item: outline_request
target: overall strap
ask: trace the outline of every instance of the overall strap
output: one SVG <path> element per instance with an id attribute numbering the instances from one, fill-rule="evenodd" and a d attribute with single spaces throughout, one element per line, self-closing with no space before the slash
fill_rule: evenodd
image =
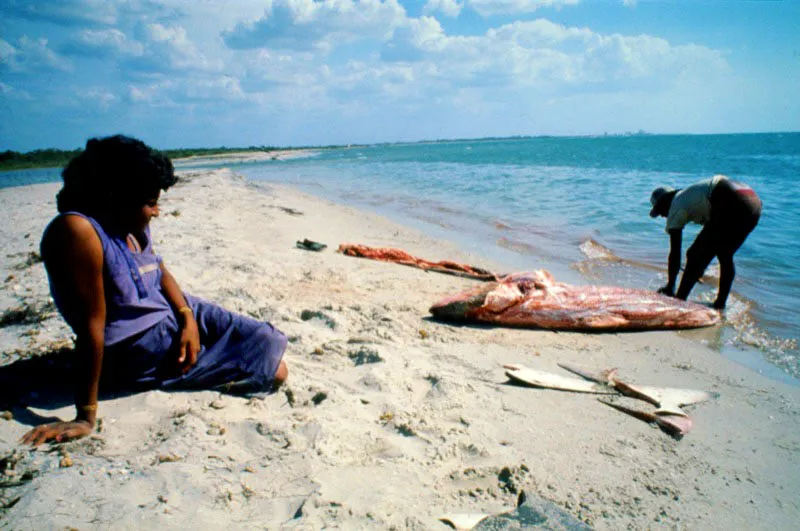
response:
<path id="1" fill-rule="evenodd" d="M 132 253 L 127 244 L 126 241 L 118 237 L 112 237 L 112 240 L 121 251 L 128 267 L 140 298 L 147 298 L 148 294 L 137 264 Z"/>
<path id="2" fill-rule="evenodd" d="M 86 219 L 93 225 L 105 248 L 107 243 L 113 243 L 120 251 L 130 272 L 138 293 L 139 299 L 147 298 L 148 293 L 132 253 L 124 240 L 117 236 L 108 233 L 97 220 L 80 212 L 70 211 L 61 215 L 77 215 Z"/>

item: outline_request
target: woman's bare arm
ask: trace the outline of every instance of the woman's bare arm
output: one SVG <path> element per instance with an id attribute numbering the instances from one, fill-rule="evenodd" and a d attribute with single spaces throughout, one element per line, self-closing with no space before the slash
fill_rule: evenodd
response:
<path id="1" fill-rule="evenodd" d="M 177 362 L 181 372 L 186 373 L 195 365 L 200 348 L 199 332 L 196 321 L 176 280 L 162 262 L 161 267 L 162 274 L 161 287 L 165 297 L 172 307 L 180 326 L 181 332 Z"/>
<path id="2" fill-rule="evenodd" d="M 90 222 L 80 216 L 65 216 L 56 220 L 48 231 L 42 244 L 42 253 L 51 283 L 65 303 L 65 318 L 77 337 L 76 348 L 75 394 L 77 414 L 73 422 L 59 422 L 38 426 L 24 435 L 21 442 L 37 445 L 52 440 L 60 441 L 90 434 L 96 418 L 99 384 L 103 358 L 106 311 L 103 280 L 103 251 L 101 242 Z"/>

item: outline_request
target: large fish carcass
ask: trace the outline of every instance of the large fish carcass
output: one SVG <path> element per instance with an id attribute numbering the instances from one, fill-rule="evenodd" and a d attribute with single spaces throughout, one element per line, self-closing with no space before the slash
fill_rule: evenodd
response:
<path id="1" fill-rule="evenodd" d="M 718 323 L 721 317 L 717 311 L 700 304 L 676 299 L 647 290 L 604 286 L 575 286 L 556 281 L 550 273 L 544 270 L 515 273 L 476 289 L 443 299 L 432 306 L 429 311 L 436 317 L 447 320 L 470 321 L 492 323 L 508 326 L 564 330 L 605 331 L 626 330 L 684 329 L 710 326 Z"/>

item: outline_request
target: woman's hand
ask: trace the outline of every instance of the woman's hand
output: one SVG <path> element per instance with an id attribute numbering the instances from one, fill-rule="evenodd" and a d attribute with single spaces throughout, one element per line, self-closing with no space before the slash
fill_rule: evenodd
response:
<path id="1" fill-rule="evenodd" d="M 179 354 L 177 360 L 180 371 L 183 374 L 187 373 L 196 363 L 198 354 L 200 351 L 200 341 L 199 332 L 196 321 L 192 315 L 187 313 L 181 313 L 182 317 Z"/>
<path id="2" fill-rule="evenodd" d="M 83 437 L 90 434 L 93 428 L 92 424 L 88 421 L 84 420 L 76 420 L 74 421 L 61 421 L 53 423 L 41 425 L 27 432 L 20 440 L 21 443 L 28 444 L 35 447 L 49 441 L 62 442 Z"/>

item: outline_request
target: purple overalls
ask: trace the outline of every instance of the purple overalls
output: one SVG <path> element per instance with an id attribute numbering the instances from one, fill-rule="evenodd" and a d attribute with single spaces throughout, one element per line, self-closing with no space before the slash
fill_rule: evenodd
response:
<path id="1" fill-rule="evenodd" d="M 233 313 L 201 299 L 185 295 L 199 327 L 201 348 L 196 365 L 183 376 L 176 369 L 180 332 L 177 320 L 161 289 L 161 258 L 153 252 L 149 228 L 145 232 L 147 243 L 140 253 L 131 251 L 123 237 L 107 233 L 97 221 L 80 213 L 71 212 L 62 215 L 80 215 L 92 224 L 101 240 L 104 258 L 104 286 L 106 306 L 105 347 L 103 366 L 103 385 L 161 387 L 175 389 L 214 389 L 245 394 L 268 392 L 272 389 L 274 378 L 287 344 L 286 336 L 270 324 Z M 63 316 L 67 307 L 51 283 L 51 294 Z"/>

